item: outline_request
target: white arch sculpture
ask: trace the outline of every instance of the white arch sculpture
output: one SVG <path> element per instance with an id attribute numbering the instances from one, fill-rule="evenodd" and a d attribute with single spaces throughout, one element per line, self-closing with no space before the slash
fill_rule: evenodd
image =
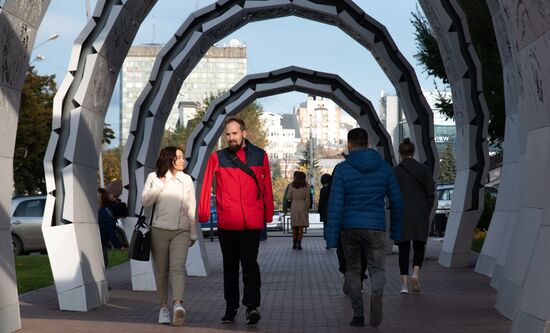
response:
<path id="1" fill-rule="evenodd" d="M 20 314 L 10 227 L 11 207 L 11 197 L 13 186 L 13 161 L 19 110 L 21 91 L 29 65 L 29 60 L 35 41 L 36 35 L 50 1 L 25 1 L 7 0 L 0 2 L 0 47 L 2 51 L 0 55 L 0 136 L 2 140 L 0 147 L 0 173 L 2 177 L 0 181 L 1 188 L 0 203 L 0 285 L 2 289 L 0 293 L 0 332 L 11 332 L 21 328 Z"/>

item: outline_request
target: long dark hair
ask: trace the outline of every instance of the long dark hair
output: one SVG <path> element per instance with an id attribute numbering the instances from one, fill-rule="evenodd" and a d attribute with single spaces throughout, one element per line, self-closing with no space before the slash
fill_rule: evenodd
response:
<path id="1" fill-rule="evenodd" d="M 306 175 L 305 173 L 300 171 L 296 171 L 294 174 L 294 179 L 292 183 L 292 185 L 294 188 L 298 188 L 307 187 L 306 179 Z"/>
<path id="2" fill-rule="evenodd" d="M 183 152 L 183 150 L 176 146 L 167 146 L 160 151 L 159 156 L 156 162 L 156 166 L 155 171 L 158 178 L 164 177 L 167 172 L 173 168 L 173 163 L 176 159 L 176 151 L 179 150 Z"/>
<path id="3" fill-rule="evenodd" d="M 108 192 L 104 189 L 102 188 L 98 188 L 98 192 L 100 200 L 100 207 L 97 208 L 101 208 L 106 207 L 111 205 L 111 203 Z"/>

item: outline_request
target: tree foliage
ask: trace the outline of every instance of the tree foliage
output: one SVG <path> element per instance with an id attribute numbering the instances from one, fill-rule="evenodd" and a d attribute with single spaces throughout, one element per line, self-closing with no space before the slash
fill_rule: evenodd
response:
<path id="1" fill-rule="evenodd" d="M 263 112 L 263 108 L 258 102 L 253 102 L 240 111 L 236 116 L 240 118 L 245 122 L 247 134 L 247 139 L 255 145 L 261 148 L 265 148 L 268 143 L 267 136 L 267 132 L 261 119 L 261 113 Z M 195 128 L 202 120 L 208 107 L 213 100 L 220 95 L 211 95 L 210 95 L 202 101 L 204 102 L 196 109 L 196 114 L 188 122 L 185 127 L 181 124 L 178 124 L 174 130 L 165 131 L 161 146 L 175 145 L 185 149 L 188 139 Z M 227 143 L 222 132 L 222 146 L 227 146 Z"/>
<path id="2" fill-rule="evenodd" d="M 106 185 L 116 180 L 122 179 L 121 174 L 121 147 L 115 148 L 103 151 L 103 165 L 104 181 Z"/>
<path id="3" fill-rule="evenodd" d="M 484 96 L 489 109 L 489 124 L 488 128 L 490 140 L 494 143 L 502 142 L 504 136 L 505 116 L 505 109 L 502 70 L 502 65 L 490 12 L 485 1 L 477 1 L 459 0 L 462 9 L 466 16 L 470 34 L 473 44 L 481 63 Z M 418 9 L 412 16 L 411 22 L 415 30 L 415 36 L 417 47 L 415 58 L 425 69 L 428 75 L 440 79 L 446 86 L 445 91 L 449 83 L 435 36 L 428 22 Z M 446 117 L 454 118 L 454 113 L 451 100 L 440 94 L 436 105 Z"/>
<path id="4" fill-rule="evenodd" d="M 55 80 L 55 75 L 47 76 L 39 76 L 32 66 L 27 73 L 22 89 L 16 141 L 14 155 L 14 179 L 15 195 L 29 195 L 41 193 L 45 193 L 46 189 L 43 164 L 44 157 L 51 131 L 53 98 L 57 90 Z"/>
<path id="5" fill-rule="evenodd" d="M 441 153 L 440 158 L 440 165 L 438 181 L 441 182 L 454 182 L 455 177 L 456 173 L 456 163 L 455 156 L 452 144 L 450 142 Z"/>
<path id="6" fill-rule="evenodd" d="M 114 130 L 110 127 L 112 125 L 105 123 L 104 126 L 103 131 L 102 146 L 103 144 L 110 145 L 112 141 L 112 140 L 116 138 Z"/>

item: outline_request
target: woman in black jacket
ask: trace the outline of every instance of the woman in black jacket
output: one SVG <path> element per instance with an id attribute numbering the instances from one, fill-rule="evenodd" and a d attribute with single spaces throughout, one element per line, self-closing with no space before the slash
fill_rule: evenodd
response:
<path id="1" fill-rule="evenodd" d="M 411 241 L 413 245 L 413 272 L 411 276 L 411 291 L 416 292 L 420 291 L 419 273 L 424 259 L 425 249 L 428 234 L 430 213 L 435 199 L 435 186 L 431 172 L 425 165 L 420 163 L 414 159 L 415 145 L 406 137 L 399 146 L 399 150 L 402 160 L 398 166 L 394 167 L 394 171 L 400 187 L 404 206 L 401 239 L 395 243 L 399 248 L 399 263 L 402 282 L 401 293 L 408 293 L 409 256 Z"/>

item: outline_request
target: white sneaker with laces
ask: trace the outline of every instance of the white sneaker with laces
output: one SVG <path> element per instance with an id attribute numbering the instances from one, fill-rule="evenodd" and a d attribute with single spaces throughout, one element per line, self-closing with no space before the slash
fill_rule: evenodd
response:
<path id="1" fill-rule="evenodd" d="M 168 307 L 164 307 L 160 309 L 159 314 L 158 323 L 161 324 L 169 324 L 171 323 L 169 310 Z"/>
<path id="2" fill-rule="evenodd" d="M 176 326 L 180 326 L 184 323 L 186 315 L 185 309 L 183 307 L 180 303 L 174 305 L 173 312 L 173 325 Z"/>

